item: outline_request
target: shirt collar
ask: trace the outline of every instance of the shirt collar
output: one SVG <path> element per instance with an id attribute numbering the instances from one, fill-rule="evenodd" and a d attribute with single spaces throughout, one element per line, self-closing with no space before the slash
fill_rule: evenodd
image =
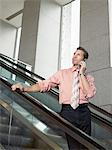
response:
<path id="1" fill-rule="evenodd" d="M 71 70 L 73 71 L 71 72 L 78 71 L 80 70 L 76 67 L 78 66 L 72 66 Z"/>

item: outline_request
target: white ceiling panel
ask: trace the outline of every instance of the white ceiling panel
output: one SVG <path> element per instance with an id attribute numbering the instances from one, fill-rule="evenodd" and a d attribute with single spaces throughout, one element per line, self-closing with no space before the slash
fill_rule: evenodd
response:
<path id="1" fill-rule="evenodd" d="M 22 14 L 19 14 L 19 12 L 21 12 L 23 10 L 24 6 L 24 1 L 26 0 L 0 0 L 0 19 L 1 19 L 16 27 L 20 27 L 22 22 Z M 60 5 L 64 5 L 74 0 L 51 0 L 56 2 Z"/>
<path id="2" fill-rule="evenodd" d="M 63 5 L 64 5 L 74 0 L 53 0 L 56 1 L 58 4 Z"/>

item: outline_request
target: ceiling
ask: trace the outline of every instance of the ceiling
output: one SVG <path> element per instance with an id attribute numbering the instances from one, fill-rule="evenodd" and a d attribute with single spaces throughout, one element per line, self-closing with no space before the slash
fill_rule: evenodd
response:
<path id="1" fill-rule="evenodd" d="M 74 0 L 53 0 L 56 1 L 58 4 L 63 5 L 64 5 Z"/>
<path id="2" fill-rule="evenodd" d="M 18 15 L 15 17 L 13 17 L 13 15 L 17 13 L 19 11 L 24 8 L 24 1 L 26 0 L 0 0 L 0 19 L 1 19 L 9 23 L 10 24 L 15 25 L 13 26 L 17 27 L 21 26 L 22 16 L 22 14 Z M 9 17 L 11 17 L 12 16 L 12 18 L 8 20 L 6 19 Z"/>
<path id="3" fill-rule="evenodd" d="M 22 11 L 24 7 L 24 1 L 26 0 L 0 0 L 0 19 L 1 19 L 10 24 L 18 28 L 19 27 L 21 26 L 22 20 Z M 56 2 L 60 5 L 64 5 L 74 0 L 51 0 Z"/>

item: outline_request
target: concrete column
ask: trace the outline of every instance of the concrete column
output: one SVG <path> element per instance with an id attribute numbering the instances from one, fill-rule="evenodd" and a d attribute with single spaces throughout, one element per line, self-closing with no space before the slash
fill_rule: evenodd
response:
<path id="1" fill-rule="evenodd" d="M 40 0 L 26 0 L 24 4 L 23 18 L 22 27 L 22 32 L 20 45 L 19 56 L 19 60 L 23 61 L 33 66 L 34 68 L 35 61 L 35 57 L 37 41 L 38 28 L 38 24 L 40 8 Z"/>
<path id="2" fill-rule="evenodd" d="M 92 102 L 96 104 L 101 107 L 112 104 L 112 87 L 111 89 L 112 81 L 112 70 L 110 67 L 110 60 L 109 33 L 109 23 L 108 4 L 108 0 L 81 0 L 81 31 L 80 35 L 81 37 L 80 44 L 87 49 L 90 55 L 89 59 L 87 64 L 90 72 L 94 75 L 96 83 L 97 91 L 97 92 L 96 96 Z M 109 108 L 110 107 L 106 108 L 109 109 Z"/>
<path id="3" fill-rule="evenodd" d="M 22 33 L 20 45 L 19 59 L 33 66 L 33 71 L 39 75 L 45 78 L 46 78 L 52 74 L 57 71 L 58 67 L 59 51 L 60 28 L 61 7 L 61 6 L 56 3 L 55 1 L 51 0 L 26 0 L 25 3 L 22 28 Z"/>

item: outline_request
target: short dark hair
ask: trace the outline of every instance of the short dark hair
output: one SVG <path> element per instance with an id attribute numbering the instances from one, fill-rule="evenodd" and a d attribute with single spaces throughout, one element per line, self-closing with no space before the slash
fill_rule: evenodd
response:
<path id="1" fill-rule="evenodd" d="M 82 50 L 84 53 L 84 59 L 88 59 L 89 55 L 88 52 L 82 47 L 80 46 L 76 49 L 78 50 Z"/>

